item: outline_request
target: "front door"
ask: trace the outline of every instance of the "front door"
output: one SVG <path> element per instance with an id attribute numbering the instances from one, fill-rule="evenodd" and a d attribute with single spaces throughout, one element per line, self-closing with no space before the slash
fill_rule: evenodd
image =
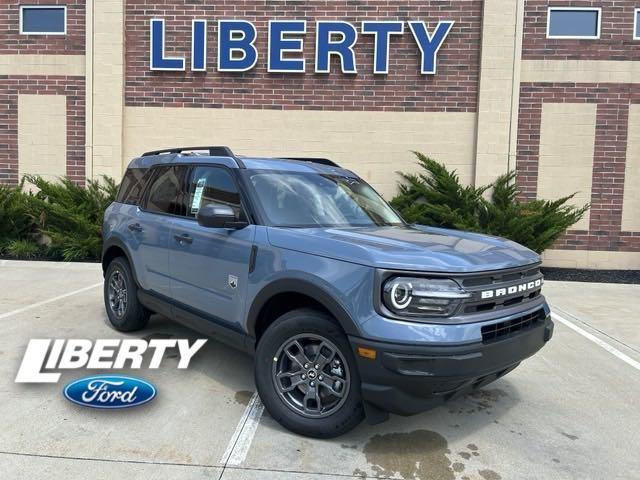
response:
<path id="1" fill-rule="evenodd" d="M 192 168 L 187 184 L 186 201 L 186 215 L 172 219 L 169 263 L 172 297 L 177 301 L 191 308 L 237 327 L 242 321 L 247 283 L 249 262 L 255 231 L 253 224 L 238 230 L 220 228 L 208 228 L 200 226 L 195 219 L 200 207 L 208 203 L 224 204 L 232 207 L 238 219 L 245 219 L 246 217 L 241 205 L 239 190 L 234 177 L 227 168 L 215 166 L 197 166 Z"/>

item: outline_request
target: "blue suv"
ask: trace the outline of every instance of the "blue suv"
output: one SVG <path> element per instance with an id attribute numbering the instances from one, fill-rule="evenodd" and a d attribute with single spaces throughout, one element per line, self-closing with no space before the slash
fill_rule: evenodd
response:
<path id="1" fill-rule="evenodd" d="M 537 352 L 553 335 L 549 307 L 541 294 L 542 280 L 539 255 L 509 240 L 472 233 L 407 224 L 362 178 L 328 160 L 316 158 L 260 158 L 237 156 L 227 147 L 174 148 L 146 153 L 129 164 L 116 201 L 105 211 L 103 264 L 105 306 L 111 324 L 120 332 L 143 329 L 152 313 L 158 313 L 255 355 L 255 380 L 260 397 L 271 416 L 288 429 L 304 435 L 327 438 L 339 435 L 355 427 L 365 416 L 372 424 L 386 419 L 389 412 L 408 416 L 487 384 L 513 370 L 521 361 Z"/>

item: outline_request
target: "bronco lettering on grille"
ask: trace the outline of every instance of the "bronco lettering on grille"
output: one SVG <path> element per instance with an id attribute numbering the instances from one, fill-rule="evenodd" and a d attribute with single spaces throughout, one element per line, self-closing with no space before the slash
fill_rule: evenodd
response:
<path id="1" fill-rule="evenodd" d="M 517 293 L 523 293 L 541 287 L 543 282 L 542 278 L 526 283 L 511 286 L 492 290 L 486 290 L 481 292 L 481 298 L 486 299 L 505 296 L 510 295 Z"/>

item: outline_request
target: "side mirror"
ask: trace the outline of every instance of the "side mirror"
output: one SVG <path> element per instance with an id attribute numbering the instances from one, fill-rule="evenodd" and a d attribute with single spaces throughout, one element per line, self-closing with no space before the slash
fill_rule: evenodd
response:
<path id="1" fill-rule="evenodd" d="M 201 207 L 198 212 L 197 217 L 198 224 L 204 227 L 211 228 L 227 228 L 238 229 L 243 228 L 248 225 L 248 223 L 238 221 L 232 208 L 226 205 L 208 203 Z"/>

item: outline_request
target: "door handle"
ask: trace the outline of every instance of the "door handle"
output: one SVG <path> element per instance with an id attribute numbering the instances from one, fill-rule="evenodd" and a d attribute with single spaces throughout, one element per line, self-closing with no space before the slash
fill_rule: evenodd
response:
<path id="1" fill-rule="evenodd" d="M 180 243 L 181 244 L 185 243 L 190 244 L 193 242 L 193 238 L 186 234 L 181 234 L 183 235 L 174 235 L 174 239 Z"/>
<path id="2" fill-rule="evenodd" d="M 138 232 L 142 232 L 143 230 L 142 226 L 138 223 L 133 223 L 128 225 L 129 230 Z"/>

